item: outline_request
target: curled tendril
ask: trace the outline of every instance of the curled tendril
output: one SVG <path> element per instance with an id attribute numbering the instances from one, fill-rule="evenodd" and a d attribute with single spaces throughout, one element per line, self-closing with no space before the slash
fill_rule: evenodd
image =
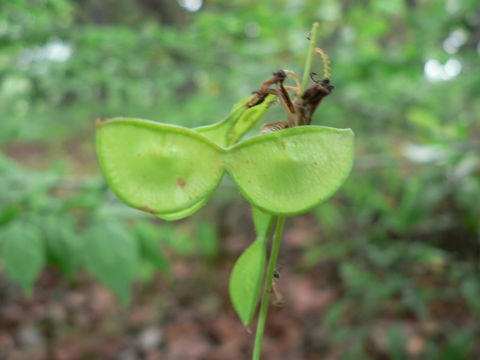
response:
<path id="1" fill-rule="evenodd" d="M 311 82 L 318 83 L 320 82 L 320 80 L 319 80 L 315 77 L 319 74 L 315 72 L 311 72 L 310 75 L 310 79 L 313 81 Z"/>
<path id="2" fill-rule="evenodd" d="M 296 84 L 297 89 L 300 89 L 301 85 L 301 82 L 298 76 L 292 71 L 284 69 L 283 72 L 288 76 L 292 78 Z"/>
<path id="3" fill-rule="evenodd" d="M 316 48 L 315 47 L 314 52 L 320 56 L 323 64 L 323 78 L 326 79 L 330 78 L 330 72 L 331 68 L 330 64 L 330 60 L 328 56 L 325 51 L 320 48 Z"/>

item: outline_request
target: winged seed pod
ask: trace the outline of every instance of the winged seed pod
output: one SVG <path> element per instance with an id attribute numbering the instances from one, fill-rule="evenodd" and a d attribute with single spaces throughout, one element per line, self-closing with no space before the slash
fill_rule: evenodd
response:
<path id="1" fill-rule="evenodd" d="M 292 215 L 305 212 L 327 199 L 339 188 L 349 174 L 354 158 L 353 133 L 350 129 L 343 130 L 318 126 L 296 127 L 258 136 L 228 148 L 220 147 L 199 133 L 190 129 L 141 119 L 111 119 L 99 123 L 97 133 L 97 152 L 103 172 L 111 188 L 120 199 L 132 207 L 157 215 L 179 213 L 194 206 L 200 207 L 211 195 L 218 185 L 225 171 L 232 177 L 242 195 L 251 203 L 269 213 L 279 215 Z"/>

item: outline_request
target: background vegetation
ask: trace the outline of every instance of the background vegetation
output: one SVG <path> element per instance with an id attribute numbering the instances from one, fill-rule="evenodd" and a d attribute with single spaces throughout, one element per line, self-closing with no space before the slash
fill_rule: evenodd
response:
<path id="1" fill-rule="evenodd" d="M 94 152 L 94 118 L 120 115 L 152 119 L 190 127 L 217 121 L 227 114 L 232 104 L 250 93 L 276 69 L 301 70 L 311 23 L 319 20 L 321 45 L 331 57 L 334 94 L 324 101 L 315 116 L 315 124 L 352 128 L 356 133 L 358 154 L 354 171 L 342 190 L 330 201 L 309 214 L 289 220 L 281 257 L 279 288 L 287 300 L 284 309 L 273 310 L 264 352 L 267 359 L 475 359 L 480 357 L 479 253 L 480 175 L 480 97 L 480 6 L 476 0 L 332 0 L 264 1 L 218 0 L 104 0 L 9 0 L 0 4 L 0 243 L 3 260 L 0 275 L 0 359 L 245 359 L 253 336 L 245 332 L 230 307 L 226 290 L 228 275 L 235 259 L 254 237 L 247 204 L 226 181 L 207 206 L 191 218 L 171 225 L 124 206 L 110 193 L 98 169 Z M 274 106 L 266 121 L 277 121 L 282 111 Z M 100 281 L 119 296 L 113 297 Z M 21 294 L 19 284 L 31 297 Z"/>

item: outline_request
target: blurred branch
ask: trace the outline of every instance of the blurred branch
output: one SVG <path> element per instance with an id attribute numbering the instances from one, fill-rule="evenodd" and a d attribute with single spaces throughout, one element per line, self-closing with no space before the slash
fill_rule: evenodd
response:
<path id="1" fill-rule="evenodd" d="M 166 0 L 138 0 L 138 3 L 146 10 L 150 13 L 154 14 L 163 24 L 175 26 L 184 25 L 186 24 L 188 19 L 188 15 L 187 11 L 180 6 L 177 1 Z"/>

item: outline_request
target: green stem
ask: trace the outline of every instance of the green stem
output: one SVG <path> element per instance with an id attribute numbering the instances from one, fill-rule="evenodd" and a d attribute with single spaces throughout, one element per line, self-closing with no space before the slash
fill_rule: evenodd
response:
<path id="1" fill-rule="evenodd" d="M 307 87 L 309 82 L 311 69 L 312 65 L 312 60 L 316 44 L 316 40 L 318 35 L 319 22 L 315 22 L 312 26 L 312 29 L 310 35 L 310 43 L 307 54 L 305 62 L 302 82 L 300 92 L 301 95 Z"/>
<path id="2" fill-rule="evenodd" d="M 264 288 L 256 332 L 254 348 L 252 360 L 259 360 L 261 355 L 261 347 L 262 347 L 264 331 L 267 315 L 270 300 L 270 296 L 272 288 L 273 276 L 276 265 L 280 247 L 280 243 L 283 231 L 285 221 L 285 217 L 278 217 L 269 260 L 267 275 L 265 281 Z"/>

